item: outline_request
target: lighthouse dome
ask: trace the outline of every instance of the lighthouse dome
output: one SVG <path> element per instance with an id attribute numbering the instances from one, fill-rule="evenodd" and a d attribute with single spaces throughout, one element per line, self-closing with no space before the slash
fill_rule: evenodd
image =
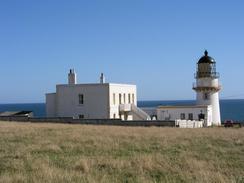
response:
<path id="1" fill-rule="evenodd" d="M 215 61 L 212 57 L 208 56 L 208 52 L 209 51 L 205 50 L 204 55 L 205 56 L 203 56 L 199 59 L 198 64 L 205 63 L 209 63 L 210 64 L 215 63 Z"/>

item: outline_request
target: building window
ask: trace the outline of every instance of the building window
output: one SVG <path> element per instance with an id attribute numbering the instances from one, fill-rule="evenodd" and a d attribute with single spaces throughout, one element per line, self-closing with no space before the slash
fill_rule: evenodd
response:
<path id="1" fill-rule="evenodd" d="M 209 93 L 204 93 L 203 96 L 204 101 L 205 100 L 209 100 Z"/>
<path id="2" fill-rule="evenodd" d="M 122 104 L 122 96 L 123 95 L 119 94 L 119 104 Z"/>
<path id="3" fill-rule="evenodd" d="M 131 96 L 132 95 L 128 94 L 128 102 L 130 105 L 131 101 Z"/>
<path id="4" fill-rule="evenodd" d="M 181 113 L 180 115 L 180 119 L 183 120 L 185 119 L 185 113 Z"/>
<path id="5" fill-rule="evenodd" d="M 79 119 L 84 119 L 84 115 L 82 114 L 80 114 L 79 117 Z"/>
<path id="6" fill-rule="evenodd" d="M 84 104 L 84 95 L 83 94 L 79 94 L 79 104 Z"/>
<path id="7" fill-rule="evenodd" d="M 116 96 L 114 92 L 113 94 L 113 103 L 115 106 L 116 102 Z"/>
<path id="8" fill-rule="evenodd" d="M 124 104 L 126 103 L 126 94 L 125 93 L 123 94 Z"/>
<path id="9" fill-rule="evenodd" d="M 135 98 L 133 97 L 135 97 L 133 93 L 132 95 L 132 101 L 133 105 L 135 102 Z"/>
<path id="10" fill-rule="evenodd" d="M 189 120 L 193 120 L 193 113 L 189 113 L 188 116 L 188 118 Z"/>

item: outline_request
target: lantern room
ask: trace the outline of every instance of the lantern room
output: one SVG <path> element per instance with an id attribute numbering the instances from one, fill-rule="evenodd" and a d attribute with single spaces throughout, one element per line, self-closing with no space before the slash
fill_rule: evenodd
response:
<path id="1" fill-rule="evenodd" d="M 214 59 L 212 57 L 208 56 L 208 51 L 206 50 L 205 49 L 204 56 L 202 56 L 199 60 L 197 64 L 197 71 L 195 75 L 196 78 L 219 78 L 219 73 L 216 72 L 216 63 Z"/>

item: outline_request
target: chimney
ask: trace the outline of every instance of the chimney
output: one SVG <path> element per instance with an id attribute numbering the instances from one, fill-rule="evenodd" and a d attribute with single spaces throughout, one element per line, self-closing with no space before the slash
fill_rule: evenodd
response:
<path id="1" fill-rule="evenodd" d="M 101 73 L 100 78 L 100 84 L 104 84 L 105 82 L 105 77 L 103 73 Z"/>
<path id="2" fill-rule="evenodd" d="M 68 75 L 68 84 L 71 85 L 77 84 L 76 78 L 76 74 L 74 70 L 75 69 L 70 69 L 70 71 Z"/>

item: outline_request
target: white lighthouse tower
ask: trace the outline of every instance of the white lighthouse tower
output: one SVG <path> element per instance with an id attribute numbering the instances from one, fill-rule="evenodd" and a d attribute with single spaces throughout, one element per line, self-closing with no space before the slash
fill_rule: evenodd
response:
<path id="1" fill-rule="evenodd" d="M 219 84 L 219 73 L 216 72 L 216 63 L 214 59 L 212 57 L 208 56 L 208 54 L 207 49 L 204 53 L 204 56 L 201 57 L 197 64 L 197 71 L 195 75 L 196 81 L 196 82 L 193 87 L 193 88 L 196 92 L 196 99 L 197 105 L 211 105 L 212 107 L 212 124 L 215 125 L 221 125 L 220 111 L 219 100 L 219 92 L 221 88 Z"/>

